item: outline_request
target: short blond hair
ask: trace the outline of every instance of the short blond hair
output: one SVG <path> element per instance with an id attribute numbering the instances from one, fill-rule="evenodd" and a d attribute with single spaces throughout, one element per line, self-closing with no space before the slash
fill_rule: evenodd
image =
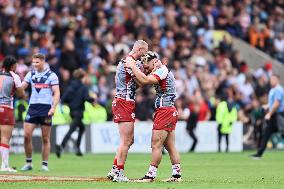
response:
<path id="1" fill-rule="evenodd" d="M 133 48 L 135 50 L 139 48 L 143 48 L 148 49 L 148 43 L 143 40 L 138 40 L 134 43 Z"/>
<path id="2" fill-rule="evenodd" d="M 46 58 L 44 54 L 40 53 L 35 53 L 37 54 L 33 54 L 32 57 L 33 58 L 37 58 L 43 61 L 45 61 L 45 57 Z"/>

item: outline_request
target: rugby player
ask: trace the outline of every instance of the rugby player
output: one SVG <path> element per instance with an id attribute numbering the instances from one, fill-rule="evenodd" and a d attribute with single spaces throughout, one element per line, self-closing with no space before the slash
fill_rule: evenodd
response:
<path id="1" fill-rule="evenodd" d="M 38 126 L 40 126 L 42 133 L 42 162 L 41 171 L 49 171 L 48 166 L 48 158 L 50 150 L 50 135 L 52 123 L 52 117 L 54 113 L 60 98 L 59 82 L 58 78 L 55 73 L 50 70 L 48 65 L 45 61 L 45 55 L 38 53 L 32 56 L 32 65 L 35 68 L 26 75 L 22 84 L 23 88 L 26 89 L 30 84 L 32 89 L 29 104 L 27 115 L 25 119 L 24 126 L 24 143 L 26 159 L 26 164 L 22 167 L 21 171 L 27 171 L 32 170 L 32 136 L 34 129 Z"/>
<path id="2" fill-rule="evenodd" d="M 129 148 L 133 144 L 134 140 L 135 103 L 136 90 L 138 86 L 134 80 L 134 76 L 131 70 L 124 67 L 124 62 L 130 62 L 135 65 L 139 67 L 140 62 L 137 60 L 148 51 L 148 45 L 144 40 L 139 40 L 135 42 L 133 47 L 130 53 L 123 59 L 119 63 L 117 67 L 115 79 L 116 87 L 116 94 L 114 99 L 112 103 L 112 109 L 114 117 L 114 122 L 118 123 L 118 127 L 120 136 L 120 144 L 115 157 L 111 171 L 108 173 L 107 177 L 115 182 L 127 182 L 128 178 L 124 174 L 124 164 L 125 164 Z"/>
<path id="3" fill-rule="evenodd" d="M 182 181 L 181 174 L 180 157 L 178 152 L 175 147 L 175 129 L 178 118 L 178 114 L 176 109 L 174 103 L 176 96 L 176 91 L 175 80 L 174 75 L 170 72 L 166 66 L 162 64 L 158 57 L 156 53 L 149 51 L 143 56 L 141 60 L 146 73 L 149 75 L 145 75 L 140 69 L 139 70 L 133 62 L 126 62 L 124 66 L 131 69 L 136 78 L 137 82 L 142 85 L 153 84 L 155 88 L 156 92 L 155 108 L 153 128 L 152 133 L 151 145 L 152 149 L 152 158 L 150 166 L 148 171 L 144 177 L 138 180 L 140 182 L 152 182 L 156 178 L 157 170 L 162 158 L 162 150 L 164 145 L 169 153 L 172 165 L 172 176 L 168 179 L 163 181 L 170 182 L 178 182 Z"/>
<path id="4" fill-rule="evenodd" d="M 18 97 L 25 97 L 25 93 L 22 87 L 20 77 L 14 73 L 16 69 L 17 63 L 16 58 L 9 56 L 4 59 L 2 67 L 0 71 L 0 132 L 1 136 L 0 143 L 0 155 L 2 159 L 2 162 L 0 171 L 17 172 L 15 169 L 9 167 L 9 147 L 10 149 L 9 143 L 15 123 L 13 105 L 13 98 L 15 91 Z"/>

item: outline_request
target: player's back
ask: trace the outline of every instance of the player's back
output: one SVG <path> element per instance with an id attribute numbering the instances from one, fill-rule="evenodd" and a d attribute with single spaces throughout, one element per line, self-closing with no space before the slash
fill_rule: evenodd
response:
<path id="1" fill-rule="evenodd" d="M 119 63 L 116 70 L 115 82 L 116 84 L 116 93 L 115 97 L 118 98 L 122 98 L 122 99 L 134 101 L 135 99 L 135 97 L 137 86 L 136 82 L 134 80 L 134 76 L 131 70 L 128 69 L 124 67 L 124 63 L 125 59 L 122 59 Z"/>
<path id="2" fill-rule="evenodd" d="M 15 83 L 17 80 L 20 86 L 20 80 L 19 76 L 18 76 L 13 72 L 8 72 L 10 73 L 4 72 L 0 72 L 0 106 L 8 106 L 12 108 L 13 106 L 13 95 L 15 90 L 15 86 L 17 85 Z"/>

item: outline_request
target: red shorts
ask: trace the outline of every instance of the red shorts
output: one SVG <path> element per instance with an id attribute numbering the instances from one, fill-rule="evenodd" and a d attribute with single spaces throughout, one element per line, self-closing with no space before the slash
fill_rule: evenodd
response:
<path id="1" fill-rule="evenodd" d="M 1 107 L 0 105 L 0 125 L 13 125 L 14 127 L 15 123 L 14 114 L 14 110 L 11 108 L 5 107 Z"/>
<path id="2" fill-rule="evenodd" d="M 178 113 L 175 107 L 163 107 L 159 108 L 155 111 L 154 120 L 153 130 L 162 130 L 171 131 L 175 130 L 176 125 L 178 118 Z"/>
<path id="3" fill-rule="evenodd" d="M 112 103 L 112 112 L 114 117 L 114 121 L 115 123 L 124 122 L 135 122 L 135 102 L 133 101 L 126 101 L 125 99 L 115 98 Z"/>

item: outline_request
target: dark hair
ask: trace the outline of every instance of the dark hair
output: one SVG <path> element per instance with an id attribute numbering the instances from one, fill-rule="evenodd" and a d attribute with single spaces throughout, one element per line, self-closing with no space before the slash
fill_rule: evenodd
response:
<path id="1" fill-rule="evenodd" d="M 8 56 L 4 59 L 3 64 L 3 66 L 2 66 L 5 70 L 7 72 L 11 71 L 12 66 L 17 63 L 17 60 L 12 56 Z"/>
<path id="2" fill-rule="evenodd" d="M 149 50 L 146 54 L 141 57 L 141 60 L 142 64 L 146 64 L 150 62 L 152 60 L 156 58 L 158 58 L 158 54 L 154 52 L 150 51 Z"/>

